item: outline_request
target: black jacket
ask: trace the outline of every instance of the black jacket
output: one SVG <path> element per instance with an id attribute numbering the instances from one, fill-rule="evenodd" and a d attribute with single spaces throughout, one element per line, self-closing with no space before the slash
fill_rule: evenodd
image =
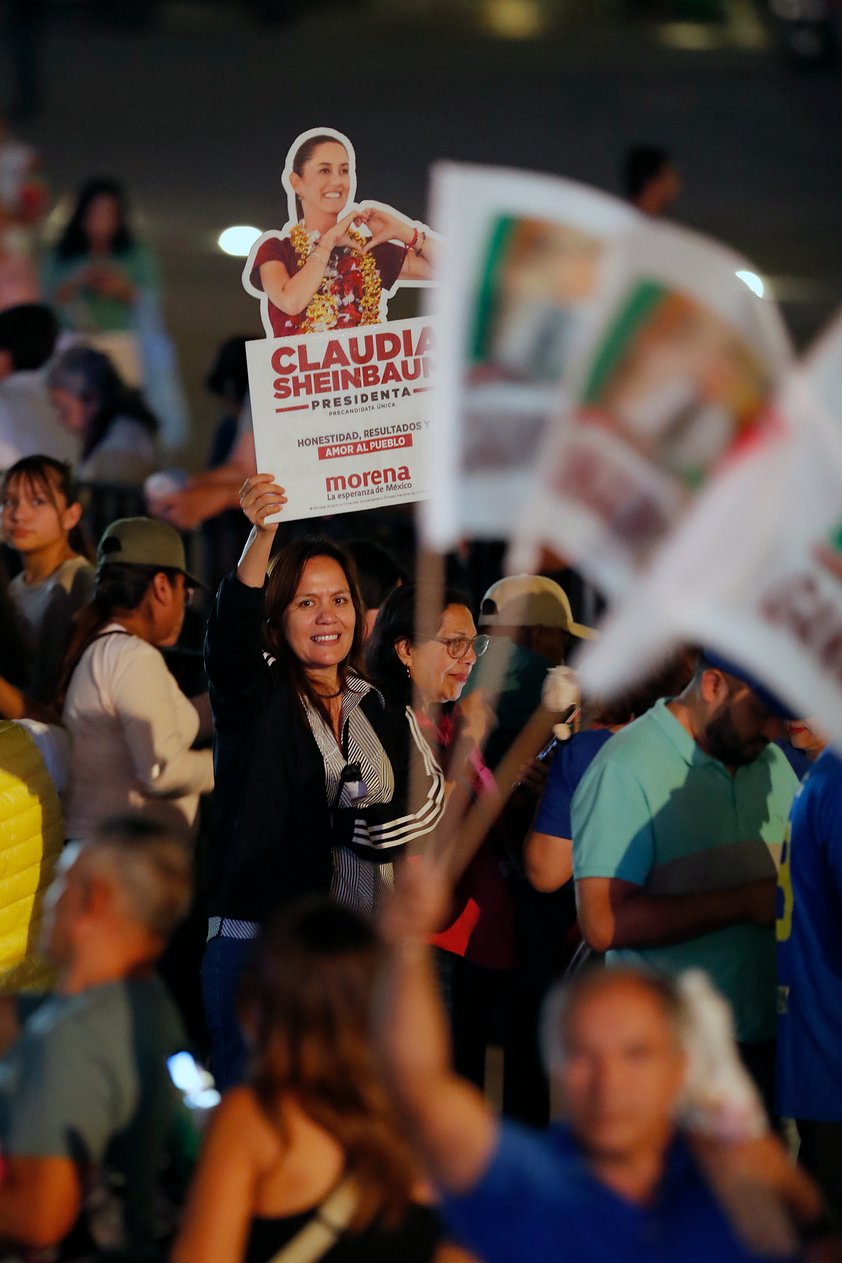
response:
<path id="1" fill-rule="evenodd" d="M 390 859 L 409 842 L 434 828 L 444 808 L 444 781 L 427 746 L 420 752 L 427 772 L 416 811 L 409 805 L 410 759 L 418 754 L 418 735 L 405 714 L 387 707 L 375 689 L 359 703 L 392 763 L 396 789 L 391 802 L 364 809 L 330 809 L 326 800 L 324 762 L 283 665 L 266 657 L 262 648 L 264 591 L 242 585 L 233 574 L 221 583 L 206 632 L 205 655 L 215 727 L 214 745 L 216 826 L 211 851 L 208 915 L 263 922 L 275 907 L 300 894 L 330 890 L 332 846 L 353 842 L 359 819 L 367 821 L 372 839 Z"/>

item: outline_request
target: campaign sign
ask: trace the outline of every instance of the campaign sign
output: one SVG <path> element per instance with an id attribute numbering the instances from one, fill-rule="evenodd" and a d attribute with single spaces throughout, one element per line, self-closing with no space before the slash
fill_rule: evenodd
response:
<path id="1" fill-rule="evenodd" d="M 258 470 L 273 474 L 285 489 L 288 501 L 282 516 L 287 521 L 419 500 L 429 495 L 428 448 L 436 365 L 434 328 L 430 318 L 419 317 L 385 324 L 249 342 L 247 351 L 257 463 Z"/>

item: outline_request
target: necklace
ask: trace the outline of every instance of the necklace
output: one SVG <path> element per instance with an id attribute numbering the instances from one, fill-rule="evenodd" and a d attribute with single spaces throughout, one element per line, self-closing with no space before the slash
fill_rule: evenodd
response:
<path id="1" fill-rule="evenodd" d="M 301 332 L 322 331 L 336 327 L 344 307 L 353 307 L 356 300 L 359 319 L 352 323 L 365 325 L 379 323 L 382 286 L 375 259 L 372 254 L 363 254 L 360 248 L 349 251 L 336 266 L 331 261 L 317 291 L 306 308 L 300 328 Z M 299 269 L 303 267 L 315 247 L 316 243 L 301 223 L 296 223 L 290 231 L 290 240 L 296 253 Z M 356 228 L 350 227 L 347 234 L 361 248 L 367 240 Z"/>
<path id="2" fill-rule="evenodd" d="M 324 694 L 319 693 L 318 696 L 322 699 L 328 700 L 330 699 L 334 699 L 342 695 L 343 690 L 341 688 L 336 692 L 332 693 Z"/>

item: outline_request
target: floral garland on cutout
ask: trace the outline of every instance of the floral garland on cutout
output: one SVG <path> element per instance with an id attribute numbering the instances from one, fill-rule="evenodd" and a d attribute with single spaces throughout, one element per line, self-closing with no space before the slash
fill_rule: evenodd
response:
<path id="1" fill-rule="evenodd" d="M 331 259 L 319 288 L 306 308 L 300 327 L 301 332 L 322 331 L 336 327 L 350 327 L 379 323 L 382 284 L 373 254 L 363 254 L 359 248 L 342 254 L 335 265 Z M 312 239 L 302 224 L 297 222 L 290 231 L 290 241 L 296 253 L 299 270 L 304 265 L 317 244 L 317 237 Z M 367 239 L 352 227 L 347 233 L 361 248 Z"/>

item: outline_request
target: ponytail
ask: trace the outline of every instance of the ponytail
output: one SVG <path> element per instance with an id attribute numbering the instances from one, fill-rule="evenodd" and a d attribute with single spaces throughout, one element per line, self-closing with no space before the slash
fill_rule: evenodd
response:
<path id="1" fill-rule="evenodd" d="M 133 611 L 139 607 L 147 593 L 153 578 L 160 568 L 111 563 L 98 569 L 94 597 L 76 616 L 73 632 L 62 662 L 54 703 L 57 709 L 63 708 L 71 679 L 82 657 L 102 629 L 113 620 L 117 612 Z"/>

